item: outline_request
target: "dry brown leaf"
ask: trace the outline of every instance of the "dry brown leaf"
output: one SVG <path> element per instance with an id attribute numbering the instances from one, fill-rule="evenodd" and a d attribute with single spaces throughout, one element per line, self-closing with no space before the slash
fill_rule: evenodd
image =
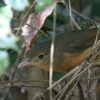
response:
<path id="1" fill-rule="evenodd" d="M 22 35 L 23 35 L 25 39 L 25 43 L 27 51 L 28 51 L 30 47 L 33 43 L 33 41 L 36 41 L 37 37 L 37 35 L 36 35 L 43 25 L 46 18 L 52 13 L 54 6 L 46 6 L 44 10 L 41 12 L 36 12 L 30 15 L 27 21 L 27 24 L 29 25 L 24 25 L 22 28 L 22 32 L 23 30 Z"/>

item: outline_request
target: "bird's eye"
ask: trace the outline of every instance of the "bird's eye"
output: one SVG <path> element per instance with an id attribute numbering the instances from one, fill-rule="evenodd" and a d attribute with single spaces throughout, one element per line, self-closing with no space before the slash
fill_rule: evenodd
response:
<path id="1" fill-rule="evenodd" d="M 45 55 L 42 53 L 43 54 L 39 54 L 38 57 L 39 59 L 43 59 Z"/>

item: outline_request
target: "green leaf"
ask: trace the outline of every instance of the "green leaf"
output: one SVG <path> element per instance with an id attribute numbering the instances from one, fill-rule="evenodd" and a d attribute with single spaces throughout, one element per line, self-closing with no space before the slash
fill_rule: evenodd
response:
<path id="1" fill-rule="evenodd" d="M 0 76 L 5 72 L 9 65 L 9 60 L 8 53 L 5 51 L 1 51 L 0 49 Z"/>
<path id="2" fill-rule="evenodd" d="M 37 4 L 38 3 L 41 5 L 47 5 L 45 4 L 49 5 L 52 5 L 53 4 L 53 0 L 37 0 Z"/>
<path id="3" fill-rule="evenodd" d="M 19 39 L 17 38 L 12 34 L 10 26 L 11 19 L 13 14 L 11 8 L 8 6 L 4 6 L 6 7 L 2 7 L 0 10 L 0 20 L 1 18 L 0 23 L 0 48 L 4 48 L 3 49 L 7 48 L 11 48 L 17 51 L 18 51 L 18 46 L 17 48 L 16 41 Z"/>
<path id="4" fill-rule="evenodd" d="M 44 5 L 36 4 L 38 5 L 34 8 L 38 11 L 42 11 L 44 9 Z"/>
<path id="5" fill-rule="evenodd" d="M 17 38 L 12 34 L 8 34 L 4 33 L 6 34 L 0 34 L 0 48 L 4 48 L 3 49 L 7 48 L 11 48 L 17 51 L 18 51 L 18 46 L 16 45 L 16 41 L 19 39 Z"/>
<path id="6" fill-rule="evenodd" d="M 13 8 L 13 9 L 21 11 L 25 9 L 25 8 L 29 6 L 29 4 L 28 0 L 4 0 L 5 3 Z"/>
<path id="7" fill-rule="evenodd" d="M 36 10 L 41 11 L 44 9 L 45 5 L 52 5 L 53 3 L 53 1 L 51 0 L 37 0 L 37 4 L 35 8 Z"/>
<path id="8" fill-rule="evenodd" d="M 9 31 L 10 23 L 11 19 L 13 15 L 13 13 L 10 6 L 7 6 L 0 8 L 0 29 L 6 27 L 6 30 L 3 30 L 8 32 Z"/>

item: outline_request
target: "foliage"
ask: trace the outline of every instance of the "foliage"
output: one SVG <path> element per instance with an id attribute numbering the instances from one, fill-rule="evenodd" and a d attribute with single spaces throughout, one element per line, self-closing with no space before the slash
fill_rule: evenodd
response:
<path id="1" fill-rule="evenodd" d="M 14 9 L 17 10 L 22 11 L 26 8 L 24 7 L 27 7 L 29 6 L 29 2 L 26 0 L 4 0 L 6 4 L 10 6 Z"/>
<path id="2" fill-rule="evenodd" d="M 10 26 L 12 25 L 10 25 L 13 14 L 12 8 L 20 11 L 24 10 L 26 6 L 30 5 L 29 4 L 27 0 L 4 0 L 5 4 L 7 4 L 7 5 L 0 8 L 0 77 L 9 66 L 10 61 L 9 63 L 9 57 L 7 51 L 7 49 L 12 49 L 18 52 L 18 47 L 16 43 L 18 41 L 18 37 L 14 36 L 11 31 L 11 27 Z"/>
<path id="3" fill-rule="evenodd" d="M 3 7 L 2 8 L 0 3 L 0 11 L 0 76 L 8 69 L 10 64 L 13 65 L 18 54 L 19 49 L 17 45 L 17 40 L 18 42 L 19 38 L 12 34 L 11 29 L 11 22 L 13 14 L 13 13 L 12 9 L 17 10 L 22 12 L 25 8 L 29 6 L 29 4 L 28 0 L 4 0 L 4 1 L 7 6 Z M 34 14 L 35 15 L 33 19 L 35 20 L 33 24 L 35 25 L 30 25 L 30 23 L 27 23 L 31 26 L 30 28 L 35 29 L 31 31 L 33 34 L 33 31 L 36 30 L 36 35 L 37 33 L 39 38 L 36 37 L 37 43 L 40 43 L 52 38 L 45 37 L 49 34 L 52 37 L 53 32 L 52 31 L 54 21 L 53 20 L 53 13 L 50 13 L 50 15 L 48 15 L 48 11 L 43 12 L 44 9 L 48 10 L 48 5 L 52 5 L 53 4 L 53 0 L 36 0 L 37 1 L 37 5 L 34 6 L 36 10 L 41 11 Z M 58 35 L 64 33 L 68 33 L 71 29 L 71 21 L 69 15 L 69 14 L 66 10 L 65 6 L 61 4 L 57 4 L 56 15 L 56 33 L 59 33 L 55 35 Z M 93 18 L 97 15 L 98 16 L 100 15 L 99 10 L 99 0 L 91 0 L 92 4 L 93 4 L 91 9 L 92 9 L 90 13 L 91 16 L 87 16 Z M 77 24 L 81 26 L 81 28 L 86 29 L 91 26 L 85 20 L 73 13 L 72 12 L 72 17 L 74 18 L 77 23 Z M 59 73 L 55 73 L 54 71 L 53 77 L 54 75 L 53 80 L 57 80 L 63 76 L 65 74 Z M 20 76 L 23 80 L 24 79 L 21 75 L 17 73 L 18 81 Z M 32 74 L 32 76 L 31 78 L 35 77 L 39 80 L 38 76 L 36 76 Z M 35 40 L 34 39 L 31 35 L 30 37 L 33 39 L 32 43 Z M 72 5 L 74 5 L 76 1 L 74 2 L 73 0 Z M 74 24 L 74 29 L 78 29 L 75 26 Z M 19 18 L 18 20 L 25 22 Z M 33 73 L 33 70 L 29 72 L 29 73 Z M 43 33 L 43 32 L 47 34 L 45 36 Z M 27 35 L 26 38 L 28 37 L 28 40 L 30 40 L 28 36 Z M 18 93 L 16 92 L 16 94 L 20 94 L 22 94 L 18 92 Z M 35 73 L 37 73 L 42 74 L 40 73 L 35 71 Z M 33 27 L 37 28 L 36 29 L 32 28 Z M 28 51 L 29 49 L 29 44 L 28 46 Z M 22 97 L 19 95 L 18 95 L 18 97 Z M 32 94 L 33 97 L 33 92 L 31 92 Z M 39 86 L 43 86 L 41 85 L 39 84 Z M 16 90 L 14 86 L 15 92 Z M 23 71 L 26 72 L 27 70 Z M 27 12 L 29 10 L 28 8 Z M 30 15 L 29 13 L 28 17 Z M 26 18 L 25 18 L 26 20 L 28 19 Z M 45 20 L 42 19 L 46 18 L 45 19 Z M 25 27 L 26 29 L 28 28 L 26 27 Z M 29 28 L 29 32 L 30 32 L 30 30 Z M 10 51 L 14 50 L 13 51 L 13 52 Z M 30 78 L 31 77 L 27 78 L 30 79 Z M 16 81 L 15 85 L 17 83 Z M 23 14 L 24 15 L 26 12 Z M 27 44 L 26 41 L 25 43 Z M 10 54 L 11 56 L 8 55 Z M 21 90 L 20 88 L 19 91 Z M 57 0 L 59 1 L 61 0 Z M 1 4 L 1 0 L 0 2 Z M 19 11 L 18 13 L 20 13 Z M 38 13 L 38 15 L 36 14 Z M 42 22 L 42 26 L 41 24 Z M 24 34 L 26 35 L 28 34 Z M 26 40 L 25 38 L 24 40 Z M 22 54 L 21 56 L 23 56 Z M 21 74 L 23 74 L 22 72 Z M 37 83 L 36 85 L 38 85 Z M 22 90 L 24 90 L 23 88 Z M 18 98 L 17 100 L 19 100 Z M 23 100 L 22 98 L 21 100 Z M 33 2 L 34 0 L 32 1 Z M 73 7 L 72 8 L 73 10 Z M 44 16 L 41 16 L 42 15 Z M 81 23 L 82 22 L 84 23 Z M 41 79 L 42 81 L 42 78 Z M 30 97 L 30 94 L 29 95 Z"/>
<path id="4" fill-rule="evenodd" d="M 37 3 L 36 10 L 41 11 L 44 9 L 45 5 L 52 5 L 53 3 L 53 1 L 51 0 L 37 0 Z"/>

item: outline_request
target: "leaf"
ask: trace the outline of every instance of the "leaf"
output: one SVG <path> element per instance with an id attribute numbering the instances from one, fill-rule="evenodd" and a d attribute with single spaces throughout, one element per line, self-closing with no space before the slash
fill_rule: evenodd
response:
<path id="1" fill-rule="evenodd" d="M 0 8 L 0 29 L 6 27 L 8 29 L 3 31 L 6 31 L 8 32 L 10 26 L 10 22 L 13 15 L 13 13 L 10 6 L 7 6 Z"/>
<path id="2" fill-rule="evenodd" d="M 3 74 L 8 67 L 9 65 L 9 60 L 8 53 L 5 51 L 1 51 L 0 49 L 0 76 Z"/>
<path id="3" fill-rule="evenodd" d="M 11 7 L 7 6 L 0 8 L 0 49 L 4 49 L 11 48 L 17 51 L 18 51 L 18 46 L 17 48 L 16 41 L 19 39 L 17 38 L 12 34 L 10 26 L 11 19 L 13 15 L 13 13 L 11 9 Z M 9 59 L 8 54 L 5 49 L 5 51 L 0 50 L 0 77 L 8 67 L 9 65 Z"/>
<path id="4" fill-rule="evenodd" d="M 8 6 L 5 7 L 2 7 L 0 10 L 0 20 L 1 18 L 0 23 L 0 48 L 4 49 L 7 48 L 11 48 L 17 51 L 18 51 L 18 46 L 17 48 L 16 41 L 19 39 L 17 38 L 13 35 L 11 31 L 10 26 L 11 19 L 13 14 L 11 8 Z"/>
<path id="5" fill-rule="evenodd" d="M 16 41 L 19 39 L 17 38 L 12 34 L 8 34 L 4 33 L 2 34 L 0 34 L 0 48 L 4 49 L 7 48 L 11 48 L 17 51 L 18 51 L 18 46 L 17 48 Z M 0 31 L 1 33 L 1 29 Z"/>
<path id="6" fill-rule="evenodd" d="M 37 0 L 37 4 L 35 8 L 36 8 L 37 11 L 42 11 L 44 9 L 45 5 L 49 5 L 49 6 L 53 4 L 53 0 Z"/>
<path id="7" fill-rule="evenodd" d="M 5 3 L 13 8 L 13 9 L 21 11 L 25 9 L 25 8 L 29 6 L 29 4 L 28 0 L 4 0 Z"/>
<path id="8" fill-rule="evenodd" d="M 33 45 L 33 41 L 35 41 L 37 37 L 38 30 L 41 29 L 42 26 L 43 26 L 44 22 L 46 19 L 52 12 L 53 11 L 54 5 L 51 6 L 46 6 L 45 9 L 42 12 L 36 12 L 30 15 L 27 21 L 27 24 L 29 24 L 30 26 L 27 25 L 25 25 L 22 27 L 22 30 L 23 31 L 22 34 L 24 37 L 25 38 L 25 42 L 26 44 L 25 44 L 27 48 L 27 52 L 32 44 Z M 32 28 L 32 27 L 35 27 L 35 28 Z M 30 26 L 32 26 L 31 28 Z"/>

